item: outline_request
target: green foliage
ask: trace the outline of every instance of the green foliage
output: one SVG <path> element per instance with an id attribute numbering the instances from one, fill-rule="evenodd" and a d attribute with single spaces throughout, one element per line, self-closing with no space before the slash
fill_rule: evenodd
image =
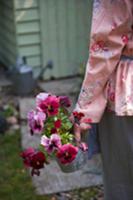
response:
<path id="1" fill-rule="evenodd" d="M 74 135 L 73 135 L 68 132 L 65 133 L 61 135 L 61 139 L 63 144 L 72 143 L 73 143 L 74 137 Z"/>
<path id="2" fill-rule="evenodd" d="M 19 132 L 15 132 L 17 133 L 13 135 L 10 135 L 0 136 L 0 147 L 1 145 L 0 152 L 0 200 L 47 200 L 52 199 L 48 196 L 37 196 L 34 189 L 32 185 L 31 179 L 23 165 L 22 160 L 19 155 L 21 150 L 20 147 L 20 136 Z"/>
<path id="3" fill-rule="evenodd" d="M 68 143 L 72 143 L 74 138 L 74 137 L 71 133 L 73 125 L 69 119 L 69 113 L 64 108 L 60 108 L 59 111 L 58 115 L 57 116 L 53 116 L 52 118 L 52 116 L 48 117 L 46 123 L 45 121 L 45 126 L 43 134 L 44 134 L 48 137 L 50 137 L 52 128 L 54 128 L 54 122 L 58 120 L 61 120 L 61 126 L 57 131 L 61 137 L 62 141 L 63 144 Z"/>
<path id="4" fill-rule="evenodd" d="M 9 104 L 8 104 L 4 106 L 3 114 L 6 118 L 12 116 L 17 115 L 17 113 L 13 105 Z"/>

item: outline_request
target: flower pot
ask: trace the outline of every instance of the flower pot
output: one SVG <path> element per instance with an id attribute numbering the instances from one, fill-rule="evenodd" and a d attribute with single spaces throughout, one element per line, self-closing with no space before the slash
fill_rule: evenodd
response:
<path id="1" fill-rule="evenodd" d="M 85 151 L 85 152 L 80 149 L 79 149 L 76 157 L 71 163 L 67 164 L 62 164 L 59 160 L 58 158 L 57 161 L 57 162 L 62 172 L 67 173 L 71 173 L 81 169 L 87 162 L 88 158 L 88 151 Z"/>
<path id="2" fill-rule="evenodd" d="M 84 151 L 79 148 L 76 158 L 70 163 L 68 164 L 62 164 L 57 158 L 57 161 L 61 170 L 63 171 L 61 172 L 67 173 L 71 173 L 76 171 L 82 169 L 87 162 L 88 160 L 88 150 Z M 88 135 L 89 137 L 88 131 L 85 131 L 81 136 L 81 141 L 86 143 L 87 145 L 88 143 Z"/>

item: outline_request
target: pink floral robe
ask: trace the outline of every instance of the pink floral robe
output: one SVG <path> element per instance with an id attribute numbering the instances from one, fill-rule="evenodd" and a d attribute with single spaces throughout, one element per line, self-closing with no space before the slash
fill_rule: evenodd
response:
<path id="1" fill-rule="evenodd" d="M 90 44 L 90 48 L 89 57 L 86 68 L 86 71 L 82 86 L 76 106 L 75 111 L 82 112 L 85 114 L 85 118 L 90 119 L 95 123 L 99 122 L 106 108 L 110 111 L 115 111 L 116 115 L 121 116 L 133 116 L 133 16 L 132 12 L 133 8 L 133 0 L 94 0 L 93 11 L 92 23 Z"/>

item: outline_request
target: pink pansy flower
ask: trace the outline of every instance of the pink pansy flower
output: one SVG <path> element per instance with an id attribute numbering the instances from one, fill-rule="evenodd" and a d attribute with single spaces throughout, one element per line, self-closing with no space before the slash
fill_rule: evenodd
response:
<path id="1" fill-rule="evenodd" d="M 62 145 L 59 149 L 57 153 L 57 157 L 60 161 L 62 164 L 66 164 L 70 163 L 75 159 L 78 152 L 78 147 L 76 147 L 71 144 L 66 144 Z"/>
<path id="2" fill-rule="evenodd" d="M 46 114 L 42 112 L 38 111 L 35 111 L 33 110 L 29 112 L 28 115 L 28 123 L 31 130 L 31 134 L 36 133 L 41 133 L 44 127 L 44 123 L 46 118 Z"/>
<path id="3" fill-rule="evenodd" d="M 43 101 L 51 94 L 48 93 L 39 93 L 36 97 L 36 105 L 38 108 L 42 101 Z"/>
<path id="4" fill-rule="evenodd" d="M 61 143 L 61 139 L 59 135 L 57 134 L 52 134 L 50 138 L 46 137 L 48 136 L 43 135 L 41 139 L 41 145 L 43 145 L 47 152 L 50 153 L 55 152 L 53 151 L 58 150 L 58 148 L 60 148 L 62 144 Z"/>
<path id="5" fill-rule="evenodd" d="M 86 143 L 82 142 L 81 142 L 79 147 L 80 147 L 81 150 L 84 151 L 84 152 L 88 150 L 88 147 Z"/>
<path id="6" fill-rule="evenodd" d="M 53 95 L 54 96 L 48 96 L 45 100 L 41 101 L 39 107 L 43 112 L 48 114 L 48 116 L 53 116 L 57 114 L 58 114 L 59 106 L 60 106 L 59 103 L 59 98 Z"/>

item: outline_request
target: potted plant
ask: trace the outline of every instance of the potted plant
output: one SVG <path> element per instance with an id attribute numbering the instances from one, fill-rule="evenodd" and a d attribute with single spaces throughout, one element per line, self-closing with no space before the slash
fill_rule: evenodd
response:
<path id="1" fill-rule="evenodd" d="M 60 167 L 63 172 L 72 172 L 80 169 L 86 163 L 87 159 L 87 148 L 86 144 L 81 142 L 78 147 L 73 134 L 73 123 L 71 120 L 70 116 L 73 115 L 75 122 L 78 123 L 84 115 L 82 113 L 74 112 L 70 114 L 69 108 L 71 104 L 70 99 L 66 96 L 57 96 L 52 94 L 46 93 L 39 93 L 36 98 L 36 106 L 35 110 L 31 110 L 28 114 L 28 122 L 30 129 L 31 134 L 40 134 L 41 136 L 40 145 L 39 150 L 36 150 L 31 147 L 25 150 L 21 154 L 22 159 L 23 157 L 24 164 L 32 169 L 31 171 L 32 175 L 37 174 L 35 175 L 40 175 L 39 169 L 43 168 L 45 163 L 46 164 L 50 163 L 50 158 L 55 158 L 57 161 Z"/>

